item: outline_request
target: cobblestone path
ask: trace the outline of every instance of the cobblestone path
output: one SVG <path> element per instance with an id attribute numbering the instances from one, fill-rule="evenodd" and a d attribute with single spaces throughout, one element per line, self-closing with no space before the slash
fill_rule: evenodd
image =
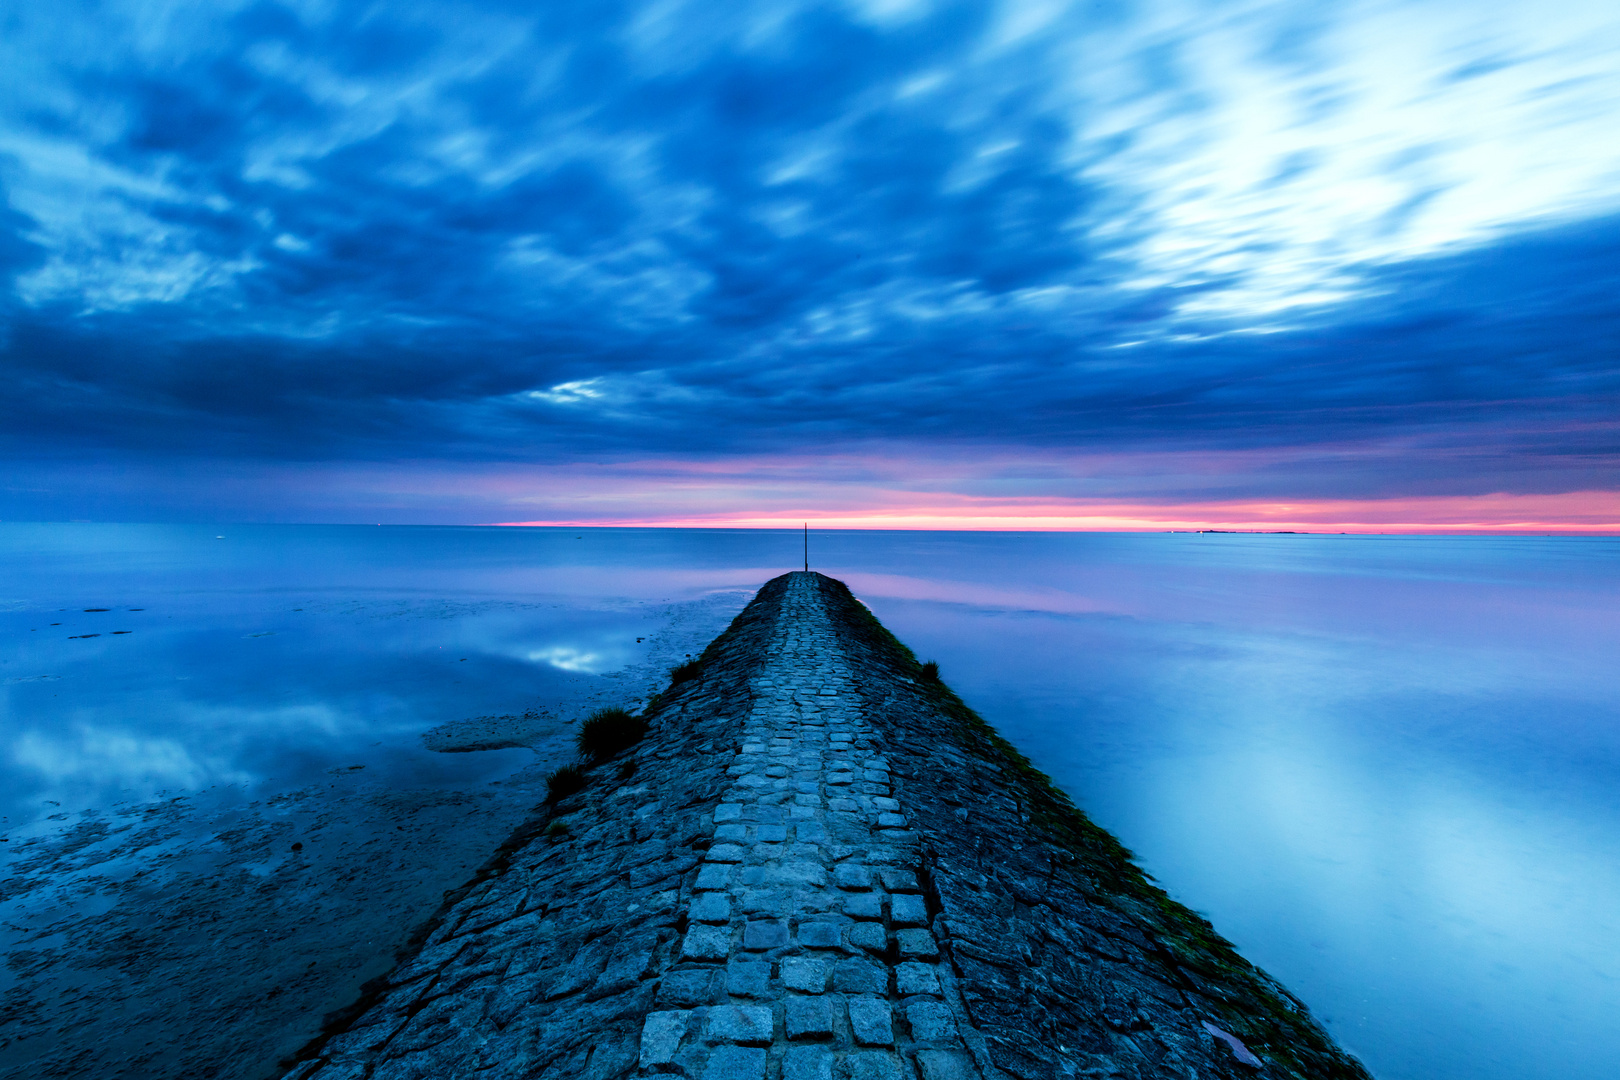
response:
<path id="1" fill-rule="evenodd" d="M 657 1010 L 644 1023 L 639 1064 L 647 1070 L 676 1067 L 707 1080 L 760 1080 L 770 1074 L 788 1080 L 897 1080 L 914 1075 L 908 1058 L 925 1080 L 962 1080 L 980 1075 L 963 1041 L 963 1013 L 933 935 L 919 879 L 919 839 L 892 793 L 888 761 L 880 752 L 852 671 L 811 574 L 791 577 L 763 667 L 751 681 L 753 704 L 728 771 L 731 781 L 714 813 L 714 837 L 697 876 L 679 959 L 688 964 L 723 964 L 728 1003 L 699 1010 Z M 706 979 L 703 968 L 672 972 L 667 979 Z"/>
<path id="2" fill-rule="evenodd" d="M 1288 993 L 1145 879 L 1116 840 L 1098 828 L 883 630 L 841 583 L 808 571 L 774 578 L 703 655 L 699 677 L 673 684 L 650 709 L 650 733 L 634 749 L 592 768 L 586 789 L 559 802 L 506 845 L 424 930 L 421 945 L 287 1074 L 285 1080 L 600 1080 L 677 1075 L 687 1080 L 1251 1080 L 1258 1068 L 1274 1080 L 1371 1080 Z"/>

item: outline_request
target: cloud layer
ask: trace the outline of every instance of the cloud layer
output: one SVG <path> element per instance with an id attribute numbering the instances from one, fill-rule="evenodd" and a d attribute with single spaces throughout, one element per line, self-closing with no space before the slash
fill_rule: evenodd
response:
<path id="1" fill-rule="evenodd" d="M 624 4 L 311 3 L 31 5 L 10 12 L 0 48 L 0 305 L 9 408 L 0 448 L 13 463 L 5 515 L 296 515 L 345 500 L 327 486 L 385 464 L 397 477 L 388 503 L 354 487 L 350 505 L 469 520 L 507 519 L 591 463 L 645 463 L 643 491 L 669 471 L 747 476 L 777 460 L 820 460 L 823 482 L 858 459 L 906 489 L 1058 499 L 1371 498 L 1611 491 L 1620 486 L 1614 421 L 1620 392 L 1620 148 L 1607 129 L 1620 104 L 1620 21 L 1598 4 L 1537 13 L 1472 4 L 628 3 Z M 488 497 L 452 504 L 430 490 L 448 471 Z M 730 480 L 724 502 L 748 504 L 750 482 Z M 108 469 L 127 481 L 108 503 Z"/>

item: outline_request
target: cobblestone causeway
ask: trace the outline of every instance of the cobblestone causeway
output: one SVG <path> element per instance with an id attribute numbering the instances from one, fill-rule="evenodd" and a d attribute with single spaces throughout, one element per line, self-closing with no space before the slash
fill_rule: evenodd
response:
<path id="1" fill-rule="evenodd" d="M 654 1011 L 644 1026 L 639 1064 L 649 1070 L 674 1067 L 705 1080 L 763 1080 L 768 1074 L 788 1080 L 895 1080 L 920 1074 L 926 1080 L 960 1080 L 981 1076 L 966 1043 L 961 1007 L 946 996 L 953 982 L 929 927 L 930 915 L 920 889 L 920 843 L 892 792 L 889 764 L 864 713 L 864 700 L 812 575 L 795 574 L 787 587 L 763 666 L 750 682 L 754 700 L 728 773 L 731 781 L 714 812 L 714 840 L 699 871 L 680 958 L 687 963 L 723 963 L 728 1005 Z"/>
<path id="2" fill-rule="evenodd" d="M 1123 851 L 895 643 L 840 582 L 807 571 L 773 579 L 704 654 L 700 678 L 674 685 L 652 706 L 648 738 L 618 759 L 593 767 L 589 784 L 514 837 L 427 929 L 420 948 L 288 1073 L 285 1080 L 564 1080 L 676 1075 L 695 1080 L 1063 1080 L 1082 1078 L 1233 1080 L 1262 1075 L 1317 1080 L 1370 1080 L 1285 991 L 1236 955 L 1207 924 L 1148 884 Z"/>

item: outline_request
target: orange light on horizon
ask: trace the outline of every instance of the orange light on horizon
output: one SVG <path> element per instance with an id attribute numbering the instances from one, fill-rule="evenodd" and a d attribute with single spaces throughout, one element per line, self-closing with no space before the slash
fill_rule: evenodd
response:
<path id="1" fill-rule="evenodd" d="M 822 529 L 1036 531 L 1239 531 L 1243 532 L 1547 534 L 1595 535 L 1620 534 L 1620 492 L 1586 492 L 1555 495 L 1442 496 L 1383 500 L 1331 500 L 1275 502 L 1217 502 L 1173 505 L 1107 504 L 961 499 L 956 505 L 826 511 L 801 508 L 788 512 L 681 514 L 589 518 L 575 517 L 496 523 L 508 526 L 599 526 L 693 528 L 799 528 L 803 522 Z M 897 493 L 896 504 L 907 498 Z"/>

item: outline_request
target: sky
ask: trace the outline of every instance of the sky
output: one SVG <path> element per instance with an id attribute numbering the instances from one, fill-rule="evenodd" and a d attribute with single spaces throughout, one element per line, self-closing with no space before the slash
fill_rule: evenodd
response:
<path id="1" fill-rule="evenodd" d="M 0 0 L 0 519 L 53 520 L 829 525 L 890 527 L 1620 531 L 1620 9 L 1611 0 L 1419 2 L 832 2 L 108 2 Z"/>

